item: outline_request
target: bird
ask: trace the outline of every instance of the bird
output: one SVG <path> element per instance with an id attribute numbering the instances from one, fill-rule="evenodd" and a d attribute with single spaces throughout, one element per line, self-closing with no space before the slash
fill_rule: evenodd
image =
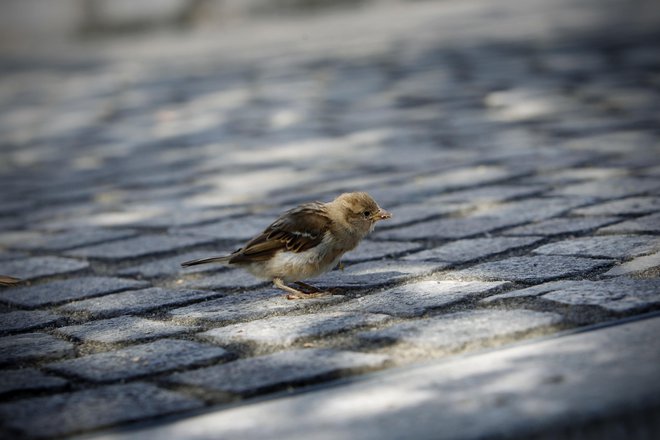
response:
<path id="1" fill-rule="evenodd" d="M 243 268 L 256 277 L 272 281 L 274 286 L 286 292 L 287 299 L 303 299 L 331 295 L 303 281 L 324 274 L 338 265 L 342 256 L 347 252 L 355 248 L 374 228 L 377 222 L 391 218 L 391 213 L 379 207 L 376 201 L 366 192 L 352 192 L 341 194 L 330 202 L 324 203 L 316 201 L 302 204 L 283 213 L 262 232 L 250 240 L 246 244 L 229 255 L 205 258 L 182 262 L 183 267 L 212 263 L 219 263 Z M 293 283 L 303 291 L 286 284 Z"/>
<path id="2" fill-rule="evenodd" d="M 8 287 L 16 285 L 22 281 L 21 279 L 9 276 L 4 275 L 0 275 L 0 286 L 4 287 Z"/>

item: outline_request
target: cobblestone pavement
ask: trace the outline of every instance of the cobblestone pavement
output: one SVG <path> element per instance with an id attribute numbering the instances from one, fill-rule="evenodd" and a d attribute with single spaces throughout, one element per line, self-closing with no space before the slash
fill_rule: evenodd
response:
<path id="1" fill-rule="evenodd" d="M 28 280 L 22 287 L 0 289 L 0 434 L 4 438 L 62 437 L 199 412 L 204 408 L 232 406 L 344 378 L 370 377 L 369 371 L 397 372 L 414 365 L 473 353 L 660 310 L 660 47 L 658 9 L 650 2 L 601 1 L 469 1 L 454 2 L 370 3 L 350 12 L 336 11 L 299 20 L 252 21 L 223 30 L 59 44 L 3 52 L 0 85 L 0 203 L 0 273 Z M 346 267 L 315 280 L 317 285 L 334 289 L 333 297 L 295 301 L 250 275 L 221 267 L 179 268 L 182 261 L 232 250 L 283 211 L 303 201 L 326 200 L 348 190 L 367 190 L 395 216 L 345 259 Z M 644 377 L 615 370 L 589 386 L 617 385 L 617 396 L 626 396 L 626 383 Z M 615 365 L 618 359 L 596 357 L 608 339 L 601 335 L 582 355 Z M 607 416 L 607 406 L 595 403 L 587 410 Z M 535 407 L 534 418 L 543 421 L 543 408 Z"/>

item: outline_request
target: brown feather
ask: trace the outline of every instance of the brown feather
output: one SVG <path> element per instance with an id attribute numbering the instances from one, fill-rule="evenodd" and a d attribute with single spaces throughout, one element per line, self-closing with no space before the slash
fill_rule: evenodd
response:
<path id="1" fill-rule="evenodd" d="M 233 254 L 229 262 L 235 264 L 269 260 L 277 252 L 283 250 L 296 253 L 303 252 L 316 246 L 321 242 L 330 225 L 331 221 L 323 204 L 319 202 L 314 202 L 302 205 L 286 212 L 276 220 L 259 235 L 253 239 L 242 249 Z"/>

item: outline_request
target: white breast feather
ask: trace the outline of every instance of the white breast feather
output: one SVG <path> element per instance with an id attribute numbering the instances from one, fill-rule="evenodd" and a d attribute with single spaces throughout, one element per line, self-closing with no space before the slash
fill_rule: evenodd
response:
<path id="1" fill-rule="evenodd" d="M 324 264 L 328 253 L 334 251 L 328 240 L 325 236 L 321 243 L 315 247 L 299 253 L 289 252 L 279 252 L 270 259 L 266 264 L 265 270 L 269 278 L 280 277 L 286 282 L 296 281 L 313 278 L 322 274 L 330 270 L 337 265 L 342 254 L 339 254 L 334 260 Z"/>

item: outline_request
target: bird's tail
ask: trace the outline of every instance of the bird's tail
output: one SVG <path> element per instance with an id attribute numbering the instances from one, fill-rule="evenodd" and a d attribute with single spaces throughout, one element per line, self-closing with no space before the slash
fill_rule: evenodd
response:
<path id="1" fill-rule="evenodd" d="M 0 286 L 7 287 L 15 285 L 21 282 L 22 280 L 20 279 L 8 276 L 0 275 Z"/>
<path id="2" fill-rule="evenodd" d="M 212 263 L 228 263 L 231 257 L 232 256 L 222 256 L 220 257 L 212 257 L 192 260 L 181 263 L 181 266 L 185 267 L 203 264 Z"/>

